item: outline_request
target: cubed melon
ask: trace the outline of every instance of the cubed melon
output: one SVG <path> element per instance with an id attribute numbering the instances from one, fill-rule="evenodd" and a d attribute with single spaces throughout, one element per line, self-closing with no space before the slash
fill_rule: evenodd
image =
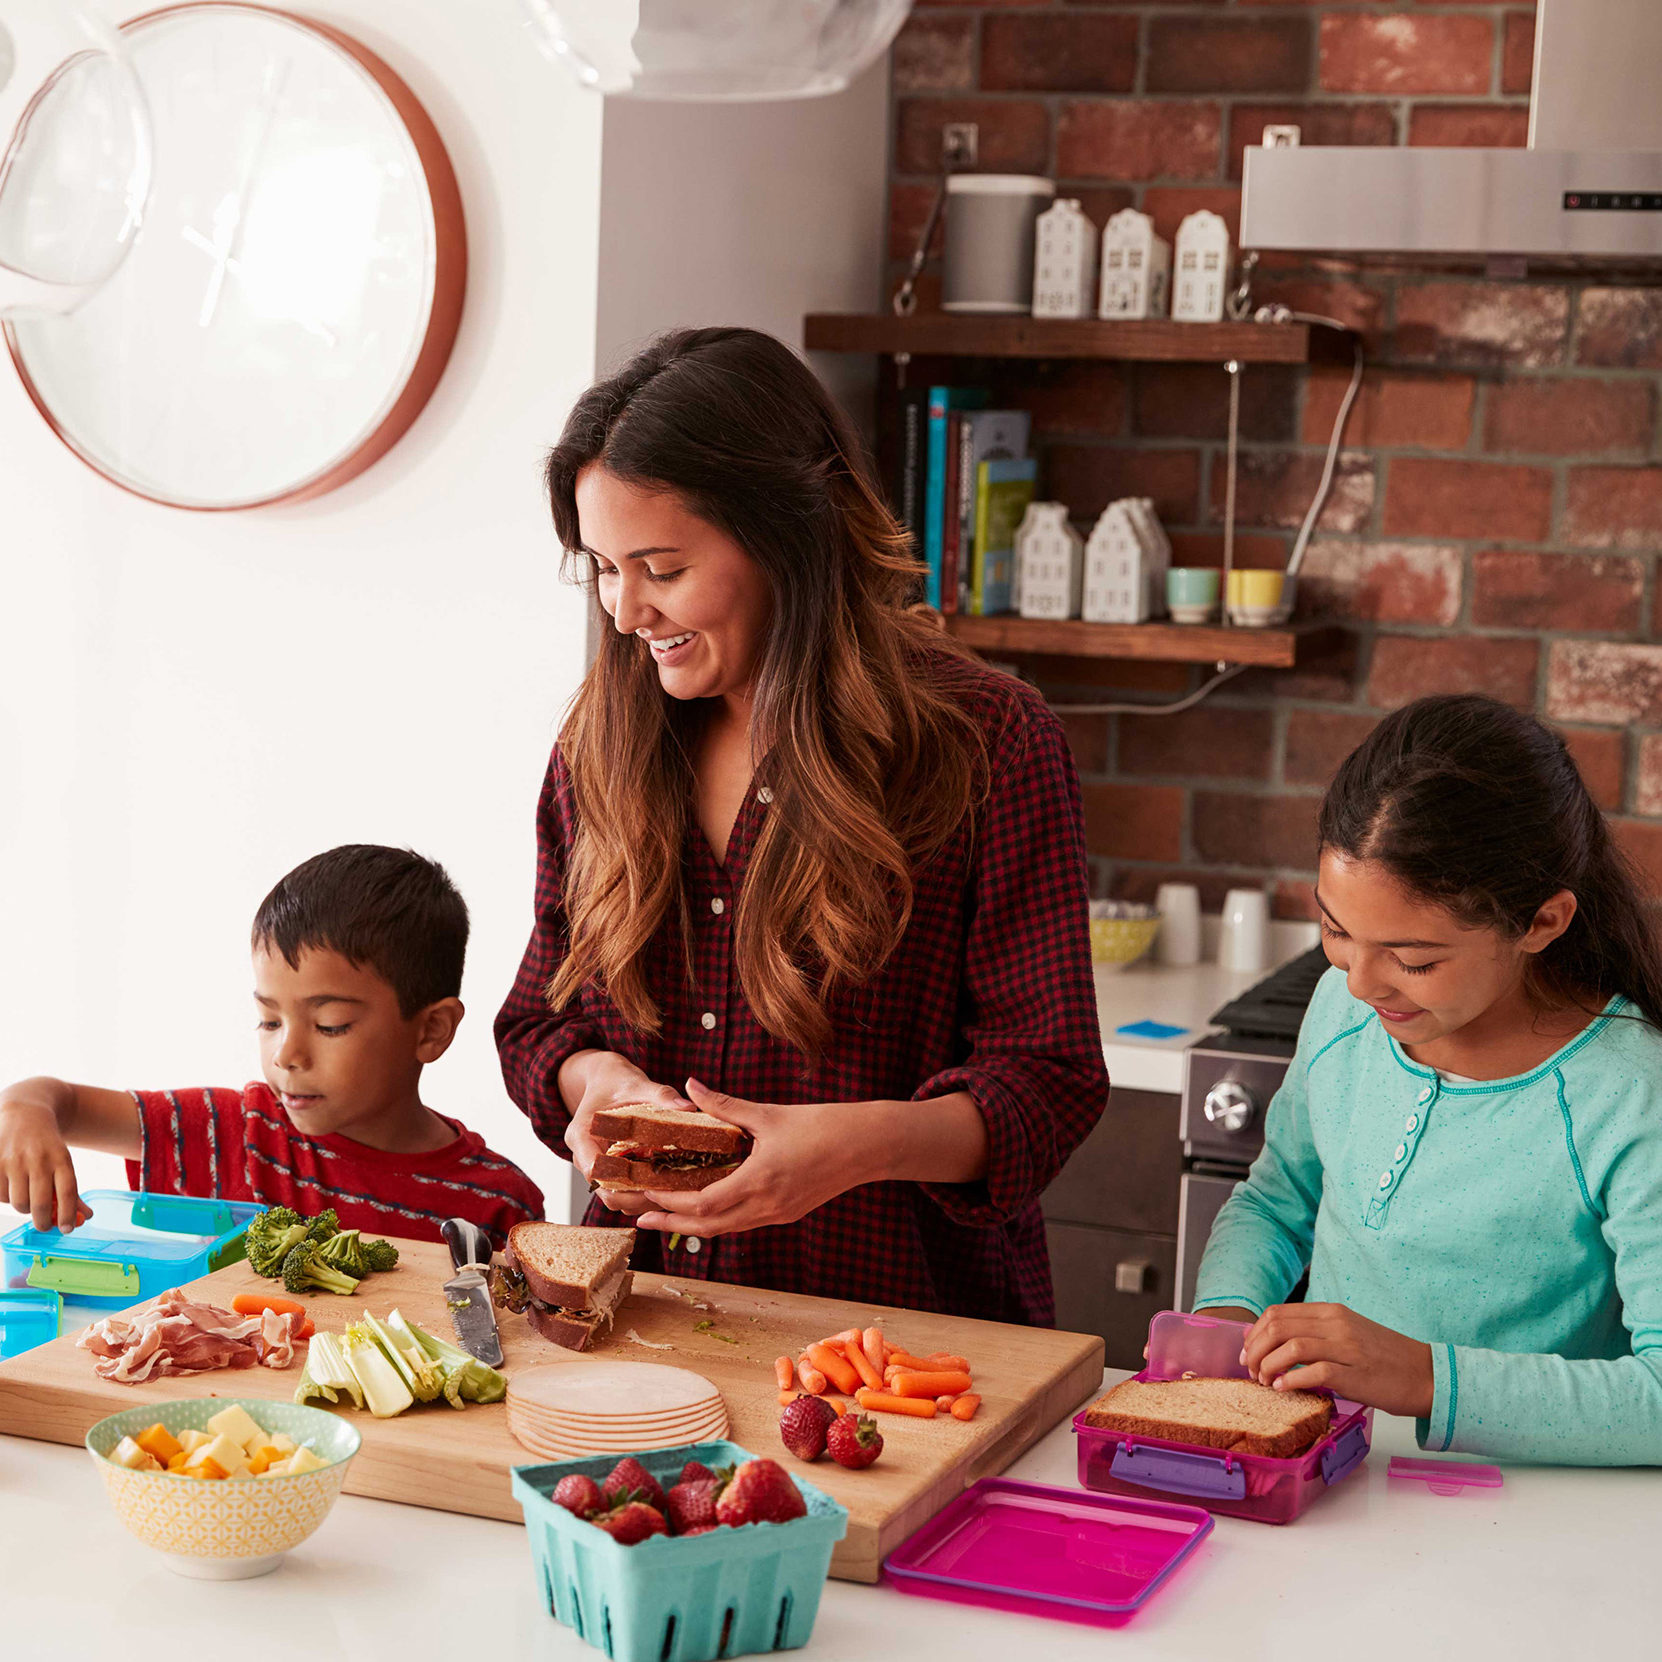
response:
<path id="1" fill-rule="evenodd" d="M 324 1469 L 328 1463 L 317 1456 L 309 1447 L 301 1445 L 284 1461 L 287 1476 Z"/>
<path id="2" fill-rule="evenodd" d="M 181 1443 L 169 1433 L 162 1423 L 158 1422 L 137 1435 L 134 1440 L 138 1445 L 160 1462 L 166 1464 L 176 1455 L 183 1452 Z"/>
<path id="3" fill-rule="evenodd" d="M 160 1463 L 130 1436 L 122 1438 L 109 1457 L 114 1463 L 133 1470 L 162 1470 Z"/>
<path id="4" fill-rule="evenodd" d="M 247 1459 L 241 1447 L 230 1438 L 222 1435 L 217 1437 L 197 1453 L 197 1457 L 205 1456 L 211 1458 L 228 1472 L 245 1469 L 247 1465 Z"/>
<path id="5" fill-rule="evenodd" d="M 208 1445 L 214 1440 L 214 1434 L 196 1429 L 187 1429 L 179 1434 L 178 1440 L 187 1456 Z"/>
<path id="6" fill-rule="evenodd" d="M 188 1457 L 182 1450 L 167 1462 L 167 1471 L 175 1473 L 183 1473 Z"/>
<path id="7" fill-rule="evenodd" d="M 274 1448 L 284 1454 L 292 1453 L 298 1445 L 288 1434 L 281 1432 L 269 1434 L 267 1441 Z"/>
<path id="8" fill-rule="evenodd" d="M 209 1431 L 217 1435 L 225 1437 L 244 1450 L 250 1442 L 263 1442 L 266 1438 L 266 1432 L 240 1404 L 232 1404 L 209 1418 L 206 1424 Z"/>
<path id="9" fill-rule="evenodd" d="M 225 1480 L 229 1474 L 211 1457 L 204 1453 L 200 1459 L 192 1463 L 187 1469 L 187 1474 L 198 1478 L 212 1480 Z"/>

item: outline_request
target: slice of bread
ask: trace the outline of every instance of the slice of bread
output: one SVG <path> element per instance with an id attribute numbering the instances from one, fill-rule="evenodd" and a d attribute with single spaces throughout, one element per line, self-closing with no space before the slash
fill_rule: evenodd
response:
<path id="1" fill-rule="evenodd" d="M 748 1148 L 750 1136 L 738 1127 L 695 1110 L 681 1110 L 652 1107 L 642 1104 L 628 1104 L 595 1112 L 589 1126 L 595 1139 L 607 1142 L 630 1141 L 649 1152 L 674 1149 L 692 1152 L 737 1153 Z"/>
<path id="2" fill-rule="evenodd" d="M 575 1226 L 543 1222 L 528 1222 L 515 1225 L 509 1230 L 508 1253 L 535 1297 L 549 1305 L 580 1309 L 617 1302 L 611 1284 L 622 1280 L 635 1239 L 634 1229 Z M 597 1299 L 603 1292 L 611 1297 Z"/>
<path id="3" fill-rule="evenodd" d="M 1298 1390 L 1279 1391 L 1246 1379 L 1190 1378 L 1166 1381 L 1123 1381 L 1086 1410 L 1086 1423 L 1099 1428 L 1247 1454 L 1284 1458 L 1303 1452 L 1327 1432 L 1332 1416 L 1332 1399 L 1318 1393 Z"/>

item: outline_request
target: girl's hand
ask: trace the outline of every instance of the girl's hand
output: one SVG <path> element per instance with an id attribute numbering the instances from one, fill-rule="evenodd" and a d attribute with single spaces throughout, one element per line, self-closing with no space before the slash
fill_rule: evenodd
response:
<path id="1" fill-rule="evenodd" d="M 890 1111 L 887 1105 L 854 1103 L 773 1105 L 737 1099 L 688 1080 L 687 1093 L 697 1107 L 752 1134 L 754 1147 L 734 1173 L 698 1192 L 645 1192 L 648 1208 L 636 1218 L 640 1227 L 702 1238 L 792 1223 L 847 1190 L 887 1175 L 871 1150 L 887 1146 L 878 1134 Z"/>
<path id="2" fill-rule="evenodd" d="M 642 1103 L 657 1107 L 687 1109 L 693 1105 L 675 1088 L 651 1081 L 639 1067 L 613 1052 L 580 1052 L 582 1071 L 581 1095 L 572 1112 L 564 1138 L 574 1163 L 587 1179 L 604 1145 L 591 1134 L 590 1125 L 596 1112 L 625 1104 Z M 635 1193 L 601 1194 L 602 1203 L 616 1211 L 634 1214 L 652 1205 L 645 1196 Z"/>
<path id="3" fill-rule="evenodd" d="M 1429 1417 L 1433 1406 L 1434 1382 L 1431 1348 L 1336 1304 L 1288 1304 L 1272 1306 L 1254 1323 L 1246 1338 L 1242 1359 L 1255 1379 L 1278 1389 L 1323 1388 L 1383 1412 L 1418 1418 Z"/>

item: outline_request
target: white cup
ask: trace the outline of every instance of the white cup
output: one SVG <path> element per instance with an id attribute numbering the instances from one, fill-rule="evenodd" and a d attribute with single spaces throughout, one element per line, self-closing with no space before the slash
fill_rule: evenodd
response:
<path id="1" fill-rule="evenodd" d="M 1184 883 L 1164 883 L 1157 888 L 1156 907 L 1162 921 L 1156 944 L 1156 962 L 1169 967 L 1186 967 L 1199 963 L 1201 954 L 1201 925 L 1199 891 L 1195 885 Z"/>
<path id="2" fill-rule="evenodd" d="M 1222 968 L 1235 971 L 1262 972 L 1268 968 L 1269 948 L 1269 911 L 1267 894 L 1262 890 L 1232 889 L 1226 895 L 1221 919 L 1218 962 Z"/>

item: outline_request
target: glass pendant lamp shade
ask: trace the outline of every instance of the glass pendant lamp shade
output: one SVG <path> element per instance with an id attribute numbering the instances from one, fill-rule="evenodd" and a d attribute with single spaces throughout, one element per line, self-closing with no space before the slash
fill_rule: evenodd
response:
<path id="1" fill-rule="evenodd" d="M 604 94 L 655 100 L 706 101 L 756 101 L 823 95 L 842 90 L 888 49 L 910 9 L 911 0 L 521 0 L 544 53 L 567 67 L 582 85 Z"/>
<path id="2" fill-rule="evenodd" d="M 69 313 L 117 271 L 138 233 L 151 177 L 151 132 L 143 94 L 118 36 L 66 0 L 0 0 L 0 317 L 26 313 Z"/>

